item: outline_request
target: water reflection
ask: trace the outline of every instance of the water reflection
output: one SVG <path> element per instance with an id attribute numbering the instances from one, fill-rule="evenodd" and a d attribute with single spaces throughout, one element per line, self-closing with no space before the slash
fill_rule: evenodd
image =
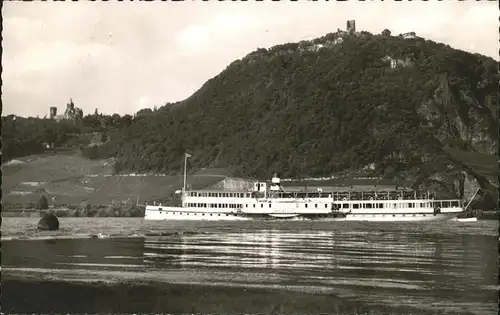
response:
<path id="1" fill-rule="evenodd" d="M 181 235 L 174 238 L 144 239 L 145 262 L 158 269 L 182 268 L 225 271 L 227 278 L 232 273 L 271 271 L 281 283 L 293 284 L 311 287 L 330 287 L 332 292 L 341 296 L 354 297 L 367 303 L 406 304 L 421 308 L 437 303 L 444 308 L 452 308 L 465 300 L 471 300 L 470 308 L 475 309 L 479 300 L 488 304 L 487 308 L 495 307 L 497 282 L 497 261 L 495 253 L 490 251 L 495 245 L 495 237 L 488 236 L 426 235 L 415 233 L 404 233 L 337 231 L 314 231 L 294 232 L 279 230 L 260 230 L 252 232 Z"/>
<path id="2" fill-rule="evenodd" d="M 353 299 L 368 305 L 407 305 L 424 310 L 435 309 L 458 310 L 462 313 L 482 313 L 494 311 L 497 305 L 498 245 L 496 236 L 480 235 L 423 233 L 412 231 L 358 231 L 346 229 L 326 230 L 289 230 L 275 228 L 222 232 L 215 230 L 196 233 L 175 233 L 165 236 L 149 236 L 142 238 L 76 239 L 65 239 L 48 242 L 40 241 L 5 241 L 2 245 L 2 270 L 7 274 L 32 272 L 65 271 L 65 278 L 69 272 L 100 277 L 111 274 L 115 277 L 137 277 L 159 281 L 183 283 L 210 283 L 216 285 L 273 288 L 314 292 L 327 292 L 343 298 Z"/>
<path id="3" fill-rule="evenodd" d="M 182 267 L 211 268 L 262 268 L 279 270 L 308 271 L 319 271 L 326 276 L 338 269 L 351 269 L 376 272 L 390 271 L 411 272 L 434 274 L 438 270 L 449 269 L 450 273 L 457 269 L 465 269 L 478 270 L 473 266 L 477 262 L 478 248 L 472 243 L 459 242 L 454 238 L 423 236 L 412 234 L 397 235 L 380 232 L 356 232 L 320 231 L 290 232 L 278 230 L 259 230 L 252 232 L 241 232 L 179 235 L 164 237 L 150 237 L 144 239 L 144 262 L 156 268 Z M 468 239 L 472 236 L 462 236 Z"/>
<path id="4" fill-rule="evenodd" d="M 144 246 L 145 262 L 158 268 L 179 266 L 185 268 L 189 267 L 210 268 L 231 268 L 235 267 L 250 268 L 260 268 L 283 269 L 291 268 L 295 270 L 306 269 L 320 269 L 331 266 L 334 256 L 328 251 L 334 247 L 334 232 L 318 232 L 314 235 L 298 233 L 288 233 L 277 230 L 262 230 L 254 232 L 228 233 L 218 234 L 178 235 L 174 237 L 146 238 Z"/>

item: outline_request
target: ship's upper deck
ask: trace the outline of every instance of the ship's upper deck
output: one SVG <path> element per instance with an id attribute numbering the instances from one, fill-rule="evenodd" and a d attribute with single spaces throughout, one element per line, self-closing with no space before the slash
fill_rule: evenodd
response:
<path id="1" fill-rule="evenodd" d="M 259 182 L 257 181 L 253 183 L 253 190 L 240 191 L 208 190 L 186 191 L 185 197 L 191 200 L 200 198 L 245 199 L 264 199 L 314 199 L 318 198 L 322 199 L 327 198 L 336 201 L 371 201 L 376 200 L 381 201 L 388 200 L 432 200 L 436 199 L 435 194 L 429 192 L 421 193 L 399 186 L 386 187 L 374 186 L 365 186 L 359 187 L 353 186 L 331 187 L 316 187 L 312 190 L 313 187 L 304 187 L 302 191 L 295 189 L 288 190 L 286 187 L 281 186 L 279 177 L 275 174 L 270 185 L 265 182 Z M 386 188 L 385 190 L 380 188 Z"/>
<path id="2" fill-rule="evenodd" d="M 432 200 L 436 199 L 433 193 L 419 193 L 412 191 L 365 191 L 337 192 L 333 191 L 327 192 L 290 192 L 282 191 L 278 192 L 274 191 L 262 192 L 236 192 L 204 191 L 187 191 L 185 196 L 192 198 L 192 197 L 207 198 L 245 198 L 260 199 L 265 197 L 271 199 L 291 199 L 330 198 L 334 201 L 348 201 L 357 200 L 362 201 L 377 200 L 381 201 L 386 200 Z M 458 200 L 458 198 L 446 198 L 446 200 Z"/>

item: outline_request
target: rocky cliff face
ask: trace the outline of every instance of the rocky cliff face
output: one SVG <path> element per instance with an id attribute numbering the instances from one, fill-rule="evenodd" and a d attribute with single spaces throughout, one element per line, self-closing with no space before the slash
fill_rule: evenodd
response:
<path id="1" fill-rule="evenodd" d="M 479 188 L 498 198 L 498 172 L 493 157 L 498 153 L 497 119 L 496 110 L 493 105 L 496 98 L 494 94 L 481 97 L 493 89 L 494 81 L 490 78 L 484 78 L 474 86 L 463 82 L 454 82 L 446 75 L 442 75 L 433 97 L 418 108 L 418 113 L 424 120 L 424 125 L 432 131 L 434 139 L 442 146 L 445 156 L 449 161 L 446 168 L 442 169 L 429 178 L 433 181 L 444 186 L 448 186 L 446 190 L 460 197 L 470 198 Z"/>
<path id="2" fill-rule="evenodd" d="M 493 96 L 489 96 L 481 102 L 472 95 L 474 89 L 470 86 L 458 86 L 452 84 L 447 76 L 443 75 L 440 80 L 432 99 L 422 105 L 418 111 L 430 127 L 436 132 L 435 136 L 443 145 L 450 144 L 454 144 L 464 149 L 468 149 L 472 151 L 490 154 L 496 154 L 498 146 L 498 140 L 496 131 L 495 112 L 492 103 Z M 484 83 L 490 85 L 494 82 Z"/>

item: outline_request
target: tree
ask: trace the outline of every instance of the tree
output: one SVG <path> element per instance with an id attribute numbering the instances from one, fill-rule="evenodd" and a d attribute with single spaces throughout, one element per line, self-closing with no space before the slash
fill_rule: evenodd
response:
<path id="1" fill-rule="evenodd" d="M 79 108 L 77 108 L 76 111 L 75 115 L 75 119 L 78 121 L 81 121 L 83 118 L 83 110 Z"/>
<path id="2" fill-rule="evenodd" d="M 136 117 L 146 116 L 152 114 L 153 112 L 154 111 L 150 108 L 145 108 L 140 110 L 136 113 Z"/>
<path id="3" fill-rule="evenodd" d="M 48 209 L 48 202 L 47 198 L 43 195 L 42 195 L 38 202 L 38 206 L 37 204 L 39 210 L 44 210 Z"/>
<path id="4" fill-rule="evenodd" d="M 385 29 L 382 31 L 382 35 L 385 36 L 391 36 L 391 31 L 389 29 Z"/>
<path id="5" fill-rule="evenodd" d="M 111 118 L 113 127 L 118 128 L 116 127 L 121 127 L 120 124 L 121 116 L 118 114 L 116 113 L 111 116 Z"/>
<path id="6" fill-rule="evenodd" d="M 122 117 L 121 116 L 120 123 L 120 127 L 129 127 L 132 123 L 133 119 L 134 118 L 130 115 L 127 114 Z"/>

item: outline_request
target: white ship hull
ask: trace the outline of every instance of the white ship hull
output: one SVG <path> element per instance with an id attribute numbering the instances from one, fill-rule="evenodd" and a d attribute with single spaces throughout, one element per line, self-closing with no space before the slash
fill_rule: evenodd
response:
<path id="1" fill-rule="evenodd" d="M 330 221 L 361 221 L 384 222 L 407 222 L 430 221 L 439 221 L 456 220 L 456 216 L 461 212 L 452 212 L 435 214 L 431 213 L 400 213 L 396 214 L 380 213 L 376 214 L 370 213 L 346 214 L 336 218 L 331 216 L 315 217 L 309 217 L 303 214 L 291 213 L 288 214 L 284 213 L 261 213 L 259 217 L 239 212 L 216 212 L 193 208 L 171 207 L 151 206 L 147 206 L 145 213 L 145 220 L 173 220 L 206 221 L 241 221 L 252 220 L 275 219 L 294 219 Z M 312 212 L 311 215 L 316 215 Z"/>
<path id="2" fill-rule="evenodd" d="M 145 212 L 144 220 L 173 220 L 206 221 L 243 221 L 254 220 L 279 219 L 298 220 L 296 219 L 310 220 L 311 218 L 304 217 L 297 213 L 266 213 L 246 214 L 241 212 L 237 213 L 233 212 L 221 212 L 201 211 L 198 209 L 194 209 L 178 207 L 171 207 L 147 206 Z M 334 220 L 332 217 L 319 219 L 315 218 L 317 220 Z M 163 209 L 160 212 L 159 208 Z"/>
<path id="3" fill-rule="evenodd" d="M 460 213 L 443 213 L 434 215 L 432 214 L 423 214 L 419 213 L 413 214 L 408 214 L 396 214 L 392 215 L 382 214 L 357 214 L 353 215 L 348 213 L 345 218 L 338 220 L 353 221 L 361 221 L 384 222 L 411 222 L 434 221 L 446 221 L 454 218 Z"/>
<path id="4" fill-rule="evenodd" d="M 454 221 L 461 222 L 476 222 L 479 220 L 475 217 L 472 217 L 468 218 L 455 218 L 451 219 Z"/>
<path id="5" fill-rule="evenodd" d="M 200 209 L 196 209 L 177 207 L 167 207 L 151 206 L 147 206 L 145 212 L 144 220 L 172 220 L 217 221 L 235 221 L 248 220 L 251 218 L 244 217 L 239 215 L 235 213 L 227 212 L 217 212 L 201 211 Z"/>

